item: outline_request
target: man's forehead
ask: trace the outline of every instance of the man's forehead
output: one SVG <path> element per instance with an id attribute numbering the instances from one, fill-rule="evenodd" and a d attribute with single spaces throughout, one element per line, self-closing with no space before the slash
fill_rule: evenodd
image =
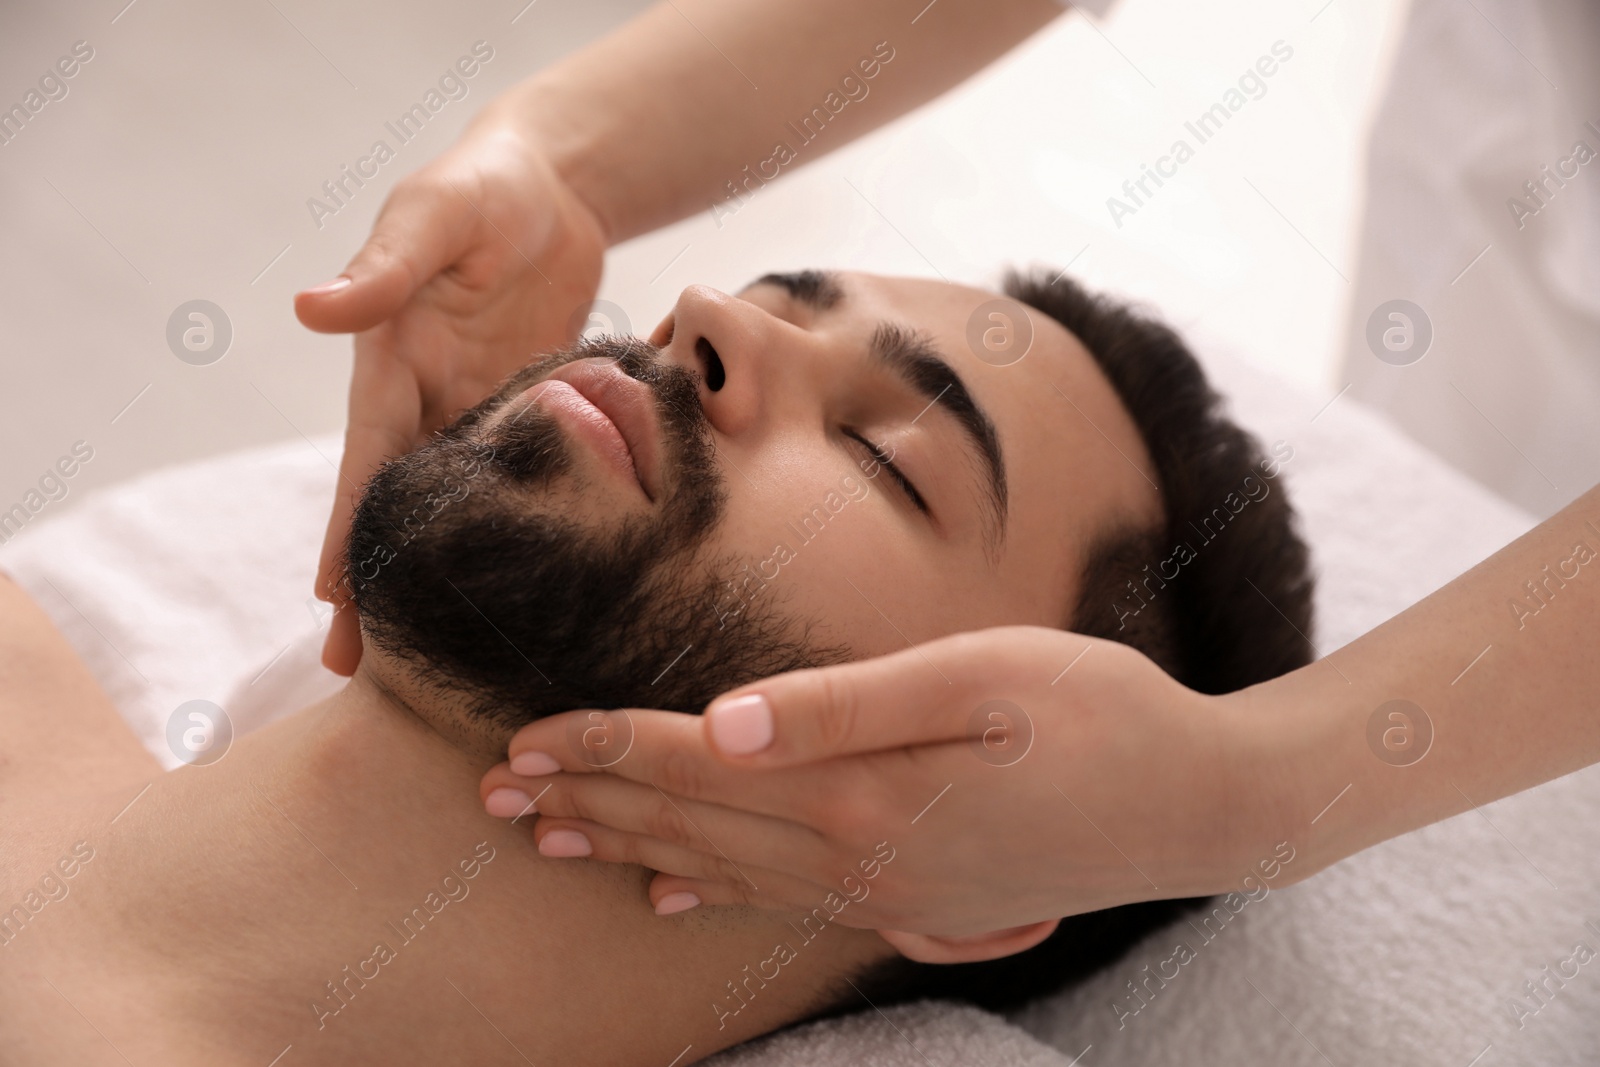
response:
<path id="1" fill-rule="evenodd" d="M 897 303 L 937 304 L 948 307 L 958 306 L 968 308 L 999 297 L 999 293 L 971 286 L 923 277 L 887 275 L 842 270 L 837 276 L 845 287 L 854 292 L 861 292 L 864 296 Z"/>

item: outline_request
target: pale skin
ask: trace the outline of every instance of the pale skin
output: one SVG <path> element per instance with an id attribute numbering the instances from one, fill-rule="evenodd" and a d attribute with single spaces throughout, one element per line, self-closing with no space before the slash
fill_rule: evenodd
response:
<path id="1" fill-rule="evenodd" d="M 774 945 L 795 942 L 797 915 L 739 907 L 663 918 L 652 911 L 646 869 L 550 858 L 527 828 L 488 817 L 472 790 L 511 738 L 462 717 L 386 655 L 369 648 L 343 691 L 236 741 L 220 762 L 163 774 L 38 607 L 7 579 L 0 582 L 0 804 L 5 830 L 0 906 L 25 908 L 0 946 L 0 1058 L 33 1064 L 267 1063 L 289 1045 L 301 1063 L 502 1062 L 687 1063 L 807 1015 L 847 976 L 894 953 L 878 934 L 835 922 L 730 1019 L 717 1011 L 745 966 L 774 959 Z M 1118 522 L 1149 522 L 1157 503 L 1137 432 L 1090 356 L 1069 332 L 1036 315 L 1034 345 L 1019 363 L 994 367 L 963 347 L 967 318 L 996 294 L 926 281 L 842 274 L 839 300 L 825 311 L 768 282 L 735 296 L 692 285 L 655 336 L 662 360 L 700 371 L 699 340 L 713 341 L 724 372 L 720 389 L 700 388 L 730 503 L 707 552 L 744 559 L 766 554 L 784 526 L 849 478 L 863 487 L 781 571 L 786 610 L 814 622 L 822 639 L 864 657 L 983 624 L 1051 624 L 1074 602 L 1082 554 L 1093 535 Z M 993 423 L 1004 463 L 1008 501 L 1003 529 L 994 525 L 983 466 L 946 403 L 931 405 L 871 354 L 883 323 L 921 334 Z M 575 464 L 538 503 L 604 528 L 657 503 L 577 433 L 569 436 Z M 863 884 L 878 885 L 902 856 L 897 833 L 866 846 L 800 913 Z M 961 958 L 983 959 L 1028 947 L 1055 926 L 1048 920 L 960 941 Z M 56 900 L 28 896 L 80 841 L 89 852 Z M 928 506 L 924 513 L 847 427 L 879 442 Z M 392 925 L 421 903 L 437 916 L 405 944 Z M 469 891 L 436 908 L 425 903 L 448 873 Z M 649 479 L 659 492 L 673 488 L 670 455 Z M 830 797 L 812 788 L 801 805 L 820 812 Z"/>
<path id="2" fill-rule="evenodd" d="M 596 864 L 569 868 L 539 856 L 524 830 L 484 817 L 470 790 L 486 764 L 388 695 L 383 656 L 371 652 L 344 691 L 237 741 L 219 762 L 162 774 L 46 616 L 7 577 L 0 577 L 0 743 L 8 758 L 0 777 L 0 907 L 25 909 L 0 939 L 0 1061 L 48 1067 L 148 1064 L 261 1066 L 292 1046 L 284 1062 L 316 1064 L 660 1064 L 691 1061 L 807 1014 L 828 981 L 889 951 L 874 934 L 830 926 L 723 1026 L 712 1007 L 746 966 L 770 957 L 777 940 L 800 940 L 776 913 L 733 911 L 710 922 L 662 923 L 643 898 L 643 871 Z M 426 909 L 409 942 L 394 928 L 417 907 Z M 390 946 L 392 959 L 377 958 L 376 942 Z"/>
<path id="3" fill-rule="evenodd" d="M 841 0 L 749 4 L 706 0 L 658 8 L 514 89 L 485 111 L 455 149 L 396 188 L 366 245 L 336 282 L 299 295 L 296 312 L 314 330 L 369 330 L 358 352 L 341 489 L 325 544 L 322 593 L 331 586 L 351 495 L 381 458 L 404 450 L 537 349 L 560 339 L 574 311 L 593 295 L 605 247 L 717 203 L 745 166 L 768 157 L 786 122 L 807 111 L 881 39 L 896 49 L 862 106 L 850 105 L 793 166 L 808 162 L 948 89 L 1062 13 L 1054 2 L 862 4 Z M 1109 809 L 1136 781 L 1167 814 L 1209 804 L 1211 837 L 1183 838 L 1180 825 L 1157 818 L 1108 834 L 1140 861 L 1141 877 L 1097 835 L 1070 833 L 1054 843 L 1007 834 L 1008 798 L 993 787 L 943 839 L 947 852 L 989 860 L 961 865 L 975 880 L 940 900 L 925 879 L 907 877 L 897 898 L 879 895 L 883 927 L 946 937 L 1157 895 L 1150 887 L 1225 888 L 1284 836 L 1308 845 L 1288 871 L 1300 878 L 1372 843 L 1588 764 L 1600 756 L 1591 708 L 1598 683 L 1585 655 L 1596 614 L 1592 575 L 1570 585 L 1537 623 L 1511 633 L 1504 601 L 1551 559 L 1539 557 L 1595 513 L 1593 491 L 1525 538 L 1367 638 L 1290 677 L 1220 701 L 1177 692 L 1138 658 L 1107 646 L 1074 667 L 1100 709 L 1051 693 L 1036 763 L 1053 762 L 1056 783 L 1076 770 Z M 775 740 L 749 767 L 799 766 L 886 812 L 866 773 L 882 767 L 854 754 L 899 749 L 906 776 L 892 792 L 900 805 L 957 780 L 937 764 L 969 712 L 966 695 L 1034 684 L 1083 650 L 1083 640 L 1061 634 L 987 632 L 833 671 L 772 682 Z M 680 769 L 686 797 L 735 770 L 749 810 L 726 794 L 705 794 L 758 824 L 780 786 L 762 787 L 705 733 L 713 722 L 645 719 L 632 766 L 573 793 L 596 805 L 601 782 L 664 765 Z M 1364 726 L 1381 693 L 1407 697 L 1434 715 L 1438 747 L 1418 766 L 1396 769 L 1371 757 Z M 1151 720 L 1163 724 L 1200 722 L 1225 771 L 1208 793 L 1184 794 L 1151 768 L 1167 765 Z M 707 901 L 737 899 L 695 848 L 670 840 L 652 898 L 699 891 Z M 627 833 L 650 828 L 652 798 L 612 804 L 587 829 L 601 852 L 646 848 L 645 839 L 603 838 L 602 822 Z M 354 616 L 342 610 L 324 653 L 329 667 L 349 673 L 360 656 Z M 950 687 L 922 699 L 927 660 L 949 655 Z M 805 827 L 831 849 L 846 838 L 838 818 Z M 1089 748 L 1103 757 L 1085 767 L 1085 714 L 1105 728 Z M 1446 684 L 1488 644 L 1495 648 L 1454 688 Z M 1305 827 L 1347 783 L 1351 787 L 1310 833 Z M 902 942 L 911 953 L 938 959 L 945 947 Z M 795 877 L 820 878 L 815 862 L 792 870 Z"/>
<path id="4" fill-rule="evenodd" d="M 949 685 L 914 668 L 912 651 L 842 667 L 792 673 L 733 691 L 701 717 L 631 710 L 636 738 L 628 756 L 600 774 L 555 743 L 568 715 L 531 724 L 513 739 L 510 758 L 536 768 L 543 753 L 560 765 L 559 774 L 520 776 L 502 763 L 481 788 L 542 791 L 539 835 L 582 833 L 597 858 L 646 859 L 658 871 L 651 898 L 782 905 L 784 886 L 826 876 L 859 838 L 907 822 L 909 809 L 948 786 L 950 794 L 880 890 L 850 921 L 872 925 L 908 956 L 932 962 L 950 958 L 965 935 L 1140 899 L 1233 891 L 1285 840 L 1297 853 L 1277 884 L 1297 882 L 1366 847 L 1590 765 L 1600 758 L 1600 669 L 1592 652 L 1600 617 L 1600 492 L 1597 488 L 1412 608 L 1312 665 L 1234 694 L 1211 698 L 1183 689 L 1132 650 L 1100 642 L 1055 686 L 1045 682 L 1086 639 L 1034 629 L 1003 628 L 929 643 L 920 652 L 940 665 Z M 1014 700 L 1029 712 L 1036 731 L 1028 757 L 1001 772 L 971 756 L 971 708 L 996 697 Z M 1397 698 L 1418 705 L 1432 722 L 1433 741 L 1419 761 L 1401 767 L 1379 759 L 1369 741 L 1369 722 L 1379 707 Z M 729 738 L 749 749 L 749 727 L 719 730 L 718 707 L 750 694 L 764 695 L 772 716 L 765 747 L 741 754 L 726 751 Z M 722 869 L 728 863 L 775 865 L 772 889 L 755 893 Z M 795 804 L 797 791 L 820 780 L 833 802 L 819 812 Z M 689 833 L 664 811 L 659 786 L 705 833 Z M 881 714 L 891 700 L 920 708 L 915 719 Z M 1527 593 L 1527 582 L 1541 583 L 1543 605 Z M 1386 718 L 1384 729 L 1416 725 Z"/>
<path id="5" fill-rule="evenodd" d="M 373 235 L 337 279 L 298 294 L 295 309 L 304 325 L 320 331 L 366 333 L 356 356 L 339 487 L 322 556 L 317 595 L 330 599 L 337 584 L 336 562 L 355 495 L 379 462 L 415 447 L 454 413 L 476 402 L 535 353 L 570 340 L 598 286 L 605 248 L 725 200 L 725 183 L 771 155 L 788 121 L 810 112 L 848 73 L 859 80 L 877 42 L 887 42 L 895 57 L 866 82 L 871 95 L 845 108 L 793 166 L 805 164 L 932 98 L 986 65 L 1065 10 L 1053 0 L 942 0 L 919 19 L 925 0 L 864 4 L 849 0 L 793 0 L 755 5 L 729 0 L 656 5 L 615 32 L 514 87 L 484 109 L 454 147 L 395 187 L 374 225 Z M 354 614 L 341 604 L 323 656 L 330 669 L 349 674 L 361 654 Z"/>

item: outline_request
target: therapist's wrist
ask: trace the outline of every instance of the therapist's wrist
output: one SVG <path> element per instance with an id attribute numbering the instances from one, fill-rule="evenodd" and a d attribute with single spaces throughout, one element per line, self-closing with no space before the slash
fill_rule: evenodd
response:
<path id="1" fill-rule="evenodd" d="M 1277 886 L 1301 881 L 1375 844 L 1450 813 L 1448 809 L 1431 810 L 1427 790 L 1418 791 L 1375 751 L 1369 734 L 1370 716 L 1388 690 L 1382 674 L 1357 669 L 1345 648 L 1300 669 L 1220 699 L 1237 723 L 1236 734 L 1250 739 L 1240 745 L 1249 750 L 1258 784 L 1254 792 L 1260 845 L 1270 847 L 1280 840 L 1290 843 L 1296 854 Z"/>
<path id="2" fill-rule="evenodd" d="M 1282 845 L 1293 838 L 1302 803 L 1293 781 L 1293 738 L 1260 710 L 1255 701 L 1240 701 L 1237 694 L 1206 697 L 1206 728 L 1217 739 L 1213 757 L 1219 767 L 1214 776 L 1214 795 L 1201 802 L 1194 813 L 1209 830 L 1198 837 L 1206 851 L 1192 860 L 1200 872 L 1196 893 L 1232 893 L 1248 888 L 1247 877 L 1261 878 L 1258 865 L 1282 852 Z"/>
<path id="3" fill-rule="evenodd" d="M 587 143 L 582 131 L 584 125 L 580 108 L 572 107 L 541 80 L 542 74 L 511 87 L 479 109 L 457 140 L 457 148 L 510 137 L 543 160 L 563 188 L 591 219 L 608 248 L 617 242 L 616 220 L 610 209 L 611 197 L 594 188 L 590 177 L 596 170 L 591 161 L 593 146 Z"/>
<path id="4" fill-rule="evenodd" d="M 1235 830 L 1230 836 L 1229 868 L 1215 887 L 1216 892 L 1239 891 L 1243 875 L 1250 874 L 1279 888 L 1305 879 L 1364 847 L 1357 834 L 1329 834 L 1321 816 L 1340 792 L 1337 782 L 1348 782 L 1356 754 L 1344 742 L 1349 688 L 1328 663 L 1320 662 L 1238 692 L 1215 697 L 1217 720 L 1232 752 L 1230 814 Z"/>
<path id="5" fill-rule="evenodd" d="M 610 139 L 607 117 L 597 112 L 595 103 L 565 84 L 559 67 L 522 81 L 486 105 L 474 119 L 465 136 L 484 129 L 512 130 L 539 148 L 561 181 L 595 218 L 608 247 L 644 231 L 635 217 L 639 209 L 629 207 L 631 189 L 641 203 L 649 198 L 631 187 L 632 175 L 640 169 L 638 160 L 621 159 Z"/>

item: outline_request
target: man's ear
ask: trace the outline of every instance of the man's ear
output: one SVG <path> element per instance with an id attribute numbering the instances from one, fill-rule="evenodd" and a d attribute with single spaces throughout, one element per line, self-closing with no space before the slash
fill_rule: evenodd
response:
<path id="1" fill-rule="evenodd" d="M 1060 919 L 1052 919 L 1036 923 L 988 933 L 958 937 L 945 937 L 889 930 L 877 930 L 879 935 L 906 958 L 919 963 L 940 964 L 980 962 L 1012 955 L 1034 947 L 1051 935 L 1059 925 Z"/>

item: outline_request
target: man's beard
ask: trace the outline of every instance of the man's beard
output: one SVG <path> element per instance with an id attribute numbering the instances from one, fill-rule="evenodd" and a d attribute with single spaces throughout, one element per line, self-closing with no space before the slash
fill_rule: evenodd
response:
<path id="1" fill-rule="evenodd" d="M 698 712 L 719 692 L 769 674 L 843 660 L 845 650 L 813 648 L 804 631 L 765 603 L 718 613 L 718 599 L 739 561 L 702 558 L 725 510 L 727 495 L 693 373 L 656 360 L 654 347 L 636 339 L 603 337 L 557 352 L 527 367 L 417 451 L 384 464 L 364 489 L 346 546 L 347 578 L 366 635 L 381 652 L 400 659 L 423 691 L 484 721 L 510 727 L 573 708 L 653 707 Z M 662 432 L 663 483 L 657 512 L 593 531 L 554 512 L 547 492 L 559 477 L 573 473 L 572 442 L 546 411 L 532 404 L 485 427 L 501 406 L 566 362 L 598 357 L 615 359 L 619 370 L 651 387 Z"/>

